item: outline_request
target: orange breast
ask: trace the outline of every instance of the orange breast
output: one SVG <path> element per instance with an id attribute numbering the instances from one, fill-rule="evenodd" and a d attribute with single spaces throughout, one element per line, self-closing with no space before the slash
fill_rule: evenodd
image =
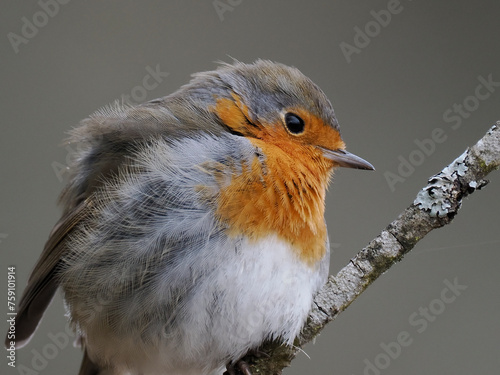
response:
<path id="1" fill-rule="evenodd" d="M 324 205 L 326 190 L 331 175 L 332 163 L 323 157 L 321 153 L 316 147 L 304 145 L 290 138 L 283 126 L 276 125 L 252 124 L 248 122 L 248 110 L 235 94 L 234 101 L 229 99 L 220 99 L 214 109 L 224 123 L 234 130 L 246 136 L 262 155 L 255 155 L 252 160 L 232 161 L 240 166 L 230 166 L 230 181 L 226 180 L 228 173 L 220 173 L 224 166 L 218 165 L 209 168 L 219 181 L 221 188 L 215 203 L 216 214 L 219 220 L 228 226 L 228 235 L 233 236 L 244 235 L 252 241 L 256 241 L 270 235 L 275 235 L 291 244 L 303 262 L 313 265 L 324 256 L 327 232 L 324 220 Z M 335 142 L 341 142 L 340 136 L 334 131 Z"/>
<path id="2" fill-rule="evenodd" d="M 328 180 L 328 173 L 315 172 L 305 165 L 297 161 L 302 155 L 296 155 L 296 160 L 275 147 L 271 146 L 260 140 L 251 141 L 265 153 L 265 159 L 261 160 L 256 156 L 249 167 L 244 168 L 243 173 L 233 176 L 229 185 L 221 190 L 218 200 L 217 214 L 221 220 L 229 225 L 229 235 L 245 235 L 251 240 L 258 240 L 274 234 L 290 243 L 304 262 L 313 265 L 325 255 L 326 229 L 324 218 L 324 203 L 326 188 Z"/>

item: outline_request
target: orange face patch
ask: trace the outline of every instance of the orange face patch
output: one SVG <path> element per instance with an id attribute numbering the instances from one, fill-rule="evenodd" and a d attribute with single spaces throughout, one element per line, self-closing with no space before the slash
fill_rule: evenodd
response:
<path id="1" fill-rule="evenodd" d="M 221 184 L 221 189 L 218 195 L 216 211 L 220 220 L 229 226 L 229 235 L 244 235 L 252 240 L 258 240 L 274 234 L 290 243 L 304 262 L 313 265 L 325 255 L 326 233 L 324 218 L 324 205 L 326 190 L 331 174 L 333 163 L 323 156 L 318 146 L 331 149 L 343 148 L 344 144 L 336 130 L 324 124 L 321 119 L 301 109 L 291 109 L 290 111 L 301 117 L 306 124 L 304 132 L 299 135 L 295 135 L 288 132 L 284 123 L 276 124 L 249 124 L 248 110 L 236 95 L 233 99 L 219 99 L 214 110 L 225 124 L 233 130 L 246 136 L 262 156 L 255 155 L 251 160 L 239 161 L 241 173 L 232 173 L 230 183 Z"/>
<path id="2" fill-rule="evenodd" d="M 286 111 L 296 114 L 304 120 L 305 126 L 304 132 L 297 135 L 291 134 L 289 135 L 298 142 L 305 144 L 323 147 L 330 150 L 343 149 L 345 148 L 345 144 L 342 140 L 338 131 L 323 122 L 324 121 L 315 115 L 301 108 L 291 108 Z"/>
<path id="3" fill-rule="evenodd" d="M 258 122 L 251 122 L 248 109 L 239 96 L 232 92 L 232 99 L 226 98 L 221 98 L 217 99 L 216 104 L 212 109 L 224 123 L 227 126 L 232 130 L 245 136 L 264 140 L 269 143 L 282 146 L 286 148 L 293 148 L 299 146 L 323 147 L 330 150 L 345 149 L 345 144 L 341 138 L 340 133 L 329 125 L 325 124 L 323 120 L 302 108 L 290 108 L 282 113 L 281 124 L 270 124 L 266 126 Z M 305 129 L 303 133 L 299 134 L 292 134 L 286 130 L 284 122 L 284 115 L 287 111 L 293 113 L 304 119 Z"/>
<path id="4" fill-rule="evenodd" d="M 217 99 L 216 104 L 213 110 L 223 122 L 227 126 L 234 131 L 242 134 L 246 136 L 254 136 L 258 129 L 248 121 L 248 109 L 237 94 L 232 93 L 233 99 L 225 98 L 221 98 Z"/>

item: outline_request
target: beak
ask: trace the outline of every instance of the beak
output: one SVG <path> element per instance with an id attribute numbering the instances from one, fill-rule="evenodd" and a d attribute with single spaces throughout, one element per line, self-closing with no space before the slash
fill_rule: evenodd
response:
<path id="1" fill-rule="evenodd" d="M 372 164 L 365 160 L 353 154 L 341 149 L 334 150 L 330 150 L 325 148 L 321 148 L 325 157 L 335 162 L 339 167 L 352 168 L 366 170 L 375 170 Z"/>

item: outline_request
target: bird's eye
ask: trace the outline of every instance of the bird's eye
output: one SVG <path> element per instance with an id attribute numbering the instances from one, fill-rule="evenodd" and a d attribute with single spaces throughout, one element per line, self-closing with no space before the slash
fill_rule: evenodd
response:
<path id="1" fill-rule="evenodd" d="M 304 130 L 305 126 L 303 119 L 293 113 L 286 113 L 285 116 L 285 123 L 289 131 L 293 134 L 300 134 L 305 131 Z"/>

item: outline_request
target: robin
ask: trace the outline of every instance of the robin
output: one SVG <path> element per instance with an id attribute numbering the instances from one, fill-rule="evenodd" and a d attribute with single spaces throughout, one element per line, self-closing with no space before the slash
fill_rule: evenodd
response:
<path id="1" fill-rule="evenodd" d="M 69 181 L 61 195 L 63 215 L 53 230 L 32 274 L 19 306 L 16 324 L 16 347 L 21 347 L 29 341 L 57 289 L 61 286 L 72 326 L 79 336 L 85 354 L 79 375 L 102 374 L 153 374 L 200 375 L 232 366 L 244 355 L 270 338 L 290 345 L 299 333 L 310 310 L 314 294 L 326 282 L 329 266 L 329 245 L 324 216 L 326 190 L 334 167 L 343 167 L 373 170 L 370 163 L 346 151 L 332 105 L 320 88 L 296 69 L 268 61 L 259 60 L 252 64 L 223 64 L 214 71 L 195 74 L 190 82 L 171 95 L 136 106 L 108 108 L 98 111 L 72 130 L 69 141 L 79 145 Z"/>

